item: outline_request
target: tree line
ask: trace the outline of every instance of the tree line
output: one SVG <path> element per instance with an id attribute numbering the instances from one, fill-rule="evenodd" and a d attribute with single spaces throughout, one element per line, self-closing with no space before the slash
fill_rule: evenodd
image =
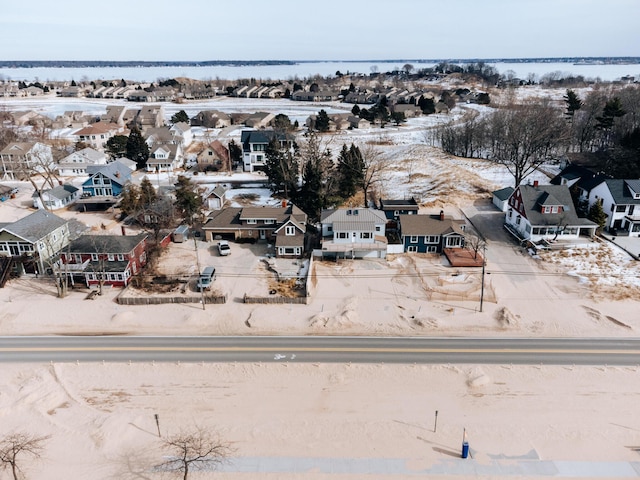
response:
<path id="1" fill-rule="evenodd" d="M 606 88 L 592 90 L 583 99 L 574 90 L 568 89 L 561 102 L 555 102 L 548 99 L 534 99 L 517 103 L 513 101 L 483 116 L 476 112 L 468 114 L 460 122 L 451 122 L 438 128 L 436 132 L 436 138 L 443 150 L 457 156 L 489 159 L 505 165 L 514 178 L 515 187 L 543 163 L 559 159 L 566 152 L 593 153 L 602 159 L 602 173 L 619 178 L 640 177 L 640 87 L 631 86 L 624 88 Z"/>
<path id="2" fill-rule="evenodd" d="M 386 159 L 371 145 L 359 146 L 353 143 L 342 145 L 336 159 L 328 145 L 322 142 L 321 137 L 311 131 L 307 133 L 301 145 L 291 140 L 285 141 L 282 136 L 274 136 L 265 150 L 265 170 L 271 191 L 282 198 L 290 199 L 300 208 L 308 214 L 311 220 L 318 220 L 322 209 L 342 204 L 358 193 L 362 193 L 365 207 L 369 204 L 372 189 L 379 180 L 388 163 Z"/>

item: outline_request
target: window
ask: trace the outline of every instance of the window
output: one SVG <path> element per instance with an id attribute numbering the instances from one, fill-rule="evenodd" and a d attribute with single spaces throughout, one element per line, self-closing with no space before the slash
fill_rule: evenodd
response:
<path id="1" fill-rule="evenodd" d="M 257 220 L 255 219 L 247 219 L 247 224 L 257 224 Z"/>
<path id="2" fill-rule="evenodd" d="M 125 259 L 123 254 L 117 254 L 116 259 L 117 257 L 117 261 L 124 261 Z"/>
<path id="3" fill-rule="evenodd" d="M 427 243 L 433 244 L 434 243 L 438 243 L 439 241 L 439 236 L 431 235 L 429 236 L 425 236 L 424 238 L 424 242 Z"/>
<path id="4" fill-rule="evenodd" d="M 415 246 L 407 246 L 407 252 L 415 252 L 417 251 L 417 247 Z"/>
<path id="5" fill-rule="evenodd" d="M 620 213 L 624 213 L 626 210 L 626 205 L 617 205 L 616 208 L 616 212 Z"/>
<path id="6" fill-rule="evenodd" d="M 512 218 L 513 212 L 512 208 L 511 210 L 510 208 L 508 211 L 508 218 Z"/>
<path id="7" fill-rule="evenodd" d="M 410 236 L 410 243 L 417 243 L 418 241 L 418 236 Z"/>
<path id="8" fill-rule="evenodd" d="M 329 232 L 332 232 L 333 230 L 332 225 L 330 225 L 327 227 L 327 231 Z"/>
<path id="9" fill-rule="evenodd" d="M 371 232 L 361 232 L 360 237 L 360 238 L 365 239 L 371 239 L 372 237 L 372 236 Z"/>
<path id="10" fill-rule="evenodd" d="M 376 232 L 381 232 L 382 227 L 380 226 L 376 226 L 375 229 Z"/>
<path id="11" fill-rule="evenodd" d="M 341 239 L 347 239 L 348 237 L 348 232 L 336 232 L 336 238 Z"/>
<path id="12" fill-rule="evenodd" d="M 295 227 L 290 225 L 289 225 L 285 227 L 285 235 L 290 236 L 296 235 L 295 234 Z"/>
<path id="13" fill-rule="evenodd" d="M 273 224 L 276 222 L 272 219 L 265 219 L 264 222 L 264 224 Z"/>
<path id="14" fill-rule="evenodd" d="M 108 261 L 112 262 L 113 260 L 114 262 L 115 258 L 114 254 L 109 253 L 107 256 Z"/>
<path id="15" fill-rule="evenodd" d="M 427 246 L 425 252 L 428 253 L 436 253 L 437 251 L 437 247 L 435 246 Z"/>
<path id="16" fill-rule="evenodd" d="M 517 216 L 516 221 L 515 220 L 516 225 L 520 225 L 521 221 L 521 217 L 519 216 Z"/>
<path id="17" fill-rule="evenodd" d="M 94 261 L 98 261 L 99 259 L 98 254 L 96 253 L 92 253 L 91 256 L 91 260 Z"/>

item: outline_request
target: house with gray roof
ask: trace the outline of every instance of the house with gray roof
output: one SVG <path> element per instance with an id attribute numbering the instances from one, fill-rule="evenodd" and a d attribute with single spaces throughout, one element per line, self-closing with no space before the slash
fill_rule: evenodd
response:
<path id="1" fill-rule="evenodd" d="M 89 177 L 82 185 L 82 197 L 76 202 L 83 206 L 84 210 L 91 209 L 96 209 L 96 210 L 108 208 L 115 204 L 125 186 L 131 179 L 132 172 L 130 168 L 118 161 L 115 161 L 103 166 L 88 166 L 87 171 Z"/>
<path id="2" fill-rule="evenodd" d="M 45 210 L 39 210 L 12 223 L 0 224 L 0 256 L 14 257 L 20 268 L 20 273 L 44 273 L 46 267 L 52 264 L 61 250 L 69 244 L 70 236 L 68 221 Z"/>
<path id="3" fill-rule="evenodd" d="M 274 244 L 277 257 L 284 257 L 297 258 L 303 256 L 305 243 L 307 216 L 302 210 L 290 203 L 288 204 L 278 207 L 228 207 L 212 213 L 202 229 L 205 233 L 205 238 L 210 242 L 216 237 L 237 241 L 264 241 Z"/>
<path id="4" fill-rule="evenodd" d="M 42 190 L 41 192 L 36 191 L 32 194 L 33 204 L 34 208 L 52 210 L 57 210 L 71 205 L 80 198 L 81 192 L 79 188 L 70 184 L 56 185 L 54 188 Z"/>
<path id="5" fill-rule="evenodd" d="M 430 215 L 417 215 L 401 214 L 399 217 L 399 233 L 403 246 L 405 252 L 428 253 L 443 253 L 444 249 L 457 248 L 463 248 L 465 245 L 465 221 L 460 219 L 455 219 L 442 211 L 438 214 Z"/>
<path id="6" fill-rule="evenodd" d="M 266 157 L 265 152 L 270 142 L 275 138 L 278 142 L 281 148 L 290 148 L 293 153 L 293 145 L 295 138 L 292 134 L 277 133 L 273 130 L 243 130 L 241 133 L 241 142 L 242 146 L 244 171 L 250 172 L 264 170 L 266 163 Z"/>
<path id="7" fill-rule="evenodd" d="M 107 155 L 103 152 L 98 151 L 92 148 L 88 147 L 72 153 L 61 160 L 58 165 L 58 172 L 60 176 L 82 176 L 87 175 L 87 167 L 91 165 L 107 165 Z"/>
<path id="8" fill-rule="evenodd" d="M 505 218 L 505 227 L 520 241 L 528 241 L 535 243 L 542 241 L 573 241 L 581 237 L 592 238 L 595 234 L 597 225 L 586 218 L 580 218 L 576 213 L 568 187 L 564 185 L 519 185 L 508 199 L 508 207 Z"/>
<path id="9" fill-rule="evenodd" d="M 385 234 L 387 219 L 382 211 L 369 208 L 340 208 L 321 211 L 322 253 L 323 258 L 385 258 L 388 244 Z"/>
<path id="10" fill-rule="evenodd" d="M 634 237 L 640 237 L 640 179 L 606 179 L 590 190 L 588 202 L 590 207 L 596 202 L 600 203 L 607 218 L 605 225 L 607 231 L 621 235 L 626 235 Z"/>

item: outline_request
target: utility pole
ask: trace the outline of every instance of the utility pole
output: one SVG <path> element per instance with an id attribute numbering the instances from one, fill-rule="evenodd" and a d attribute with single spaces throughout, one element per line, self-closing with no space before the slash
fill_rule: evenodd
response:
<path id="1" fill-rule="evenodd" d="M 196 264 L 197 268 L 198 278 L 199 279 L 201 272 L 199 260 L 198 248 L 197 243 L 197 239 L 195 235 L 195 230 L 192 230 L 192 234 L 194 242 L 194 246 L 196 258 Z M 204 289 L 200 288 L 201 298 L 201 302 L 203 310 L 205 310 L 205 304 Z M 196 288 L 198 288 L 197 285 L 196 283 Z"/>
<path id="2" fill-rule="evenodd" d="M 486 255 L 486 246 L 483 245 L 482 262 L 482 272 L 481 285 L 480 306 L 479 311 L 483 313 L 483 301 L 484 293 L 485 277 Z"/>

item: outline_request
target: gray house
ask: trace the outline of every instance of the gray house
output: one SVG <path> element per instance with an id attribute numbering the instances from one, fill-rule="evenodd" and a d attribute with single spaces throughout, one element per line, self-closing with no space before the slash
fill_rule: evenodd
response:
<path id="1" fill-rule="evenodd" d="M 322 256 L 330 258 L 385 258 L 388 244 L 385 234 L 387 219 L 383 212 L 368 208 L 339 208 L 341 209 L 322 210 L 321 215 L 322 247 Z"/>

